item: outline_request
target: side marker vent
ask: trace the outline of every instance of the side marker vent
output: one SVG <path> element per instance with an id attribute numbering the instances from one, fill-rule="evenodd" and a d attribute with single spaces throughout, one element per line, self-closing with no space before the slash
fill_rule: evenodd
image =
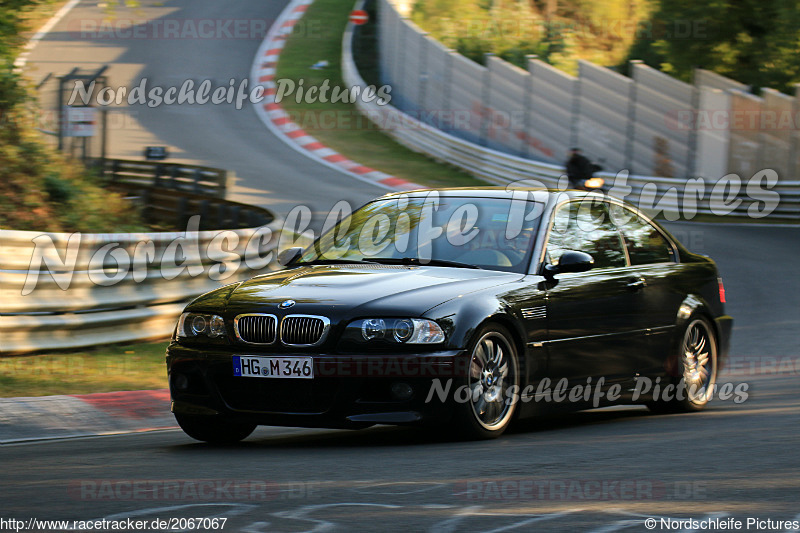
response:
<path id="1" fill-rule="evenodd" d="M 523 308 L 521 311 L 523 318 L 530 320 L 537 319 L 541 319 L 546 318 L 546 306 L 536 306 L 538 307 L 527 308 Z"/>

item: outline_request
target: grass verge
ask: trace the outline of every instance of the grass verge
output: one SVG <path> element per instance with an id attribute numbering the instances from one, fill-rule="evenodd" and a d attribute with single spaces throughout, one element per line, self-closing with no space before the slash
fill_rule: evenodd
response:
<path id="1" fill-rule="evenodd" d="M 31 6 L 22 13 L 22 32 L 21 36 L 25 39 L 29 39 L 53 16 L 69 1 L 67 0 L 43 0 Z"/>
<path id="2" fill-rule="evenodd" d="M 321 142 L 353 160 L 367 166 L 419 184 L 434 187 L 487 185 L 487 183 L 461 170 L 410 150 L 397 143 L 361 114 L 352 103 L 313 102 L 295 101 L 298 90 L 290 97 L 285 97 L 280 103 L 298 125 Z M 290 79 L 298 88 L 302 79 L 304 92 L 311 86 L 321 87 L 326 79 L 330 85 L 329 96 L 333 94 L 333 87 L 345 88 L 341 74 L 341 40 L 353 3 L 348 0 L 317 0 L 309 9 L 292 36 L 288 39 L 277 66 L 276 80 Z M 328 61 L 329 67 L 314 71 L 311 66 L 322 60 Z"/>
<path id="3" fill-rule="evenodd" d="M 41 396 L 64 394 L 82 394 L 128 390 L 162 389 L 167 387 L 165 356 L 166 342 L 114 345 L 61 354 L 55 353 L 37 356 L 7 357 L 0 359 L 0 397 Z"/>

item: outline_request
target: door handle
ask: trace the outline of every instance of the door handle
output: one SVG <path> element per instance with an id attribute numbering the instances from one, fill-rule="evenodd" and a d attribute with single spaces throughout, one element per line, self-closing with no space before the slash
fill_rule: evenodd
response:
<path id="1" fill-rule="evenodd" d="M 644 289 L 646 286 L 646 282 L 645 278 L 639 278 L 630 282 L 626 285 L 630 290 L 635 292 Z"/>

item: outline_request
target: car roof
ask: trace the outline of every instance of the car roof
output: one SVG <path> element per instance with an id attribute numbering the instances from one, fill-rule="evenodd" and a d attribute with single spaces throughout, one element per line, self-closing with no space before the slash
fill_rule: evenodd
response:
<path id="1" fill-rule="evenodd" d="M 601 198 L 603 196 L 597 193 L 575 190 L 552 189 L 535 187 L 482 186 L 484 187 L 469 187 L 435 188 L 396 192 L 390 193 L 379 198 L 384 199 L 401 196 L 416 197 L 424 197 L 434 191 L 443 197 L 462 197 L 485 198 L 511 198 L 515 192 L 535 192 L 548 194 L 552 196 L 557 195 L 566 195 L 569 199 L 580 198 L 590 196 Z"/>

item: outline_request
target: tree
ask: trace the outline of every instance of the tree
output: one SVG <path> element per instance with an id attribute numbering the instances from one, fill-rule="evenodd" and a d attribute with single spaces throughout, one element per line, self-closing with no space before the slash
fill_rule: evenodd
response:
<path id="1" fill-rule="evenodd" d="M 21 79 L 14 71 L 13 63 L 22 41 L 20 34 L 22 20 L 21 15 L 26 8 L 36 3 L 37 0 L 0 0 L 0 124 L 7 119 L 7 113 L 16 105 L 24 100 L 25 92 L 21 85 Z"/>
<path id="2" fill-rule="evenodd" d="M 659 0 L 657 10 L 648 24 L 640 28 L 639 38 L 630 55 L 630 59 L 642 59 L 649 65 L 690 82 L 693 67 L 701 67 L 750 85 L 754 88 L 770 87 L 792 93 L 794 84 L 800 81 L 800 13 L 795 0 L 712 0 L 708 2 L 697 2 L 693 0 Z"/>

